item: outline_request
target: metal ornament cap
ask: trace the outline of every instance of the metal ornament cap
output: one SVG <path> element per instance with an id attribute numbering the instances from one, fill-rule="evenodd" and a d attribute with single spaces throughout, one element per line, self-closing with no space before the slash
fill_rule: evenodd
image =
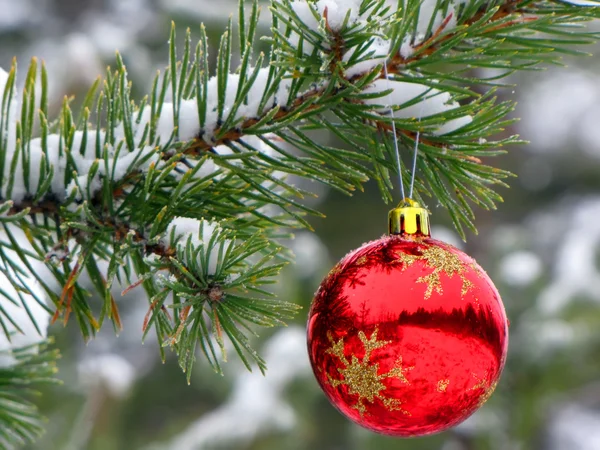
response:
<path id="1" fill-rule="evenodd" d="M 430 237 L 430 230 L 429 213 L 426 208 L 421 207 L 419 203 L 409 198 L 405 198 L 398 206 L 390 211 L 388 216 L 389 220 L 389 234 L 393 235 L 408 236 L 417 236 Z"/>

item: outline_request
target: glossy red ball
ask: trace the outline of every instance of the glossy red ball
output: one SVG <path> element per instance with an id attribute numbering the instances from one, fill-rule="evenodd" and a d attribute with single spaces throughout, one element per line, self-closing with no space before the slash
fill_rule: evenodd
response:
<path id="1" fill-rule="evenodd" d="M 448 244 L 429 238 L 387 236 L 363 246 L 344 257 L 327 276 L 318 289 L 309 314 L 308 327 L 308 349 L 313 371 L 321 387 L 333 405 L 352 421 L 375 432 L 404 437 L 425 435 L 440 432 L 463 421 L 481 406 L 493 392 L 504 366 L 508 342 L 507 318 L 499 295 L 491 280 L 472 258 Z"/>

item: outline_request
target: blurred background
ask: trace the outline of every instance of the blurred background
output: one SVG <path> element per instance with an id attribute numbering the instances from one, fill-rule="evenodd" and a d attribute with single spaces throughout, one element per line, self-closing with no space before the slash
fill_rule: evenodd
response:
<path id="1" fill-rule="evenodd" d="M 32 448 L 48 450 L 214 449 L 271 450 L 405 450 L 600 450 L 600 306 L 600 75 L 600 58 L 565 59 L 566 66 L 512 77 L 518 87 L 502 90 L 502 96 L 519 100 L 515 115 L 523 119 L 510 131 L 519 133 L 532 144 L 509 149 L 508 155 L 491 162 L 520 176 L 501 192 L 506 201 L 494 212 L 477 211 L 478 236 L 470 234 L 464 244 L 450 227 L 448 215 L 432 201 L 433 236 L 450 242 L 474 256 L 495 281 L 504 300 L 511 325 L 508 365 L 494 397 L 468 421 L 447 433 L 425 438 L 402 440 L 378 436 L 352 425 L 331 407 L 313 379 L 306 356 L 304 322 L 312 295 L 324 275 L 344 253 L 384 233 L 389 206 L 382 203 L 375 184 L 367 184 L 365 193 L 349 198 L 313 184 L 309 187 L 320 194 L 314 203 L 328 218 L 312 221 L 317 233 L 300 232 L 292 245 L 297 254 L 297 264 L 288 268 L 275 288 L 282 298 L 305 306 L 291 327 L 264 332 L 258 345 L 270 368 L 266 377 L 247 373 L 235 357 L 227 364 L 225 377 L 216 376 L 200 357 L 189 386 L 172 355 L 161 365 L 156 342 L 151 339 L 141 346 L 141 326 L 148 304 L 134 292 L 120 303 L 125 328 L 118 338 L 108 326 L 86 346 L 76 326 L 50 328 L 61 349 L 60 376 L 65 384 L 48 388 L 38 402 L 48 418 L 46 435 Z M 230 14 L 236 14 L 236 0 L 0 0 L 0 66 L 8 68 L 16 56 L 23 74 L 31 56 L 45 60 L 50 76 L 51 100 L 57 110 L 64 95 L 81 96 L 107 65 L 114 65 L 114 51 L 122 52 L 138 99 L 148 92 L 153 75 L 167 63 L 169 22 L 175 20 L 181 37 L 186 26 L 198 37 L 199 22 L 205 22 L 214 45 Z M 265 3 L 261 32 L 268 35 L 269 17 Z"/>

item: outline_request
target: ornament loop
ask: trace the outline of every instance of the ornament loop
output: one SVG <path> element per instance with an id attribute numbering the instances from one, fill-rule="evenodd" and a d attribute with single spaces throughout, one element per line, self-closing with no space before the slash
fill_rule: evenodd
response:
<path id="1" fill-rule="evenodd" d="M 420 235 L 428 237 L 430 236 L 429 214 L 426 208 L 421 207 L 419 203 L 409 198 L 405 198 L 398 206 L 389 212 L 389 234 L 396 235 Z"/>

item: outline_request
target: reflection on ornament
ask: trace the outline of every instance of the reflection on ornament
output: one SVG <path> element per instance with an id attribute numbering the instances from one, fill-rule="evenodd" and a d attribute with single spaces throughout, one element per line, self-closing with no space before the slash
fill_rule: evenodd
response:
<path id="1" fill-rule="evenodd" d="M 387 236 L 366 244 L 343 258 L 323 281 L 316 294 L 309 314 L 308 329 L 309 356 L 317 380 L 332 404 L 353 421 L 376 432 L 398 436 L 416 436 L 440 432 L 463 421 L 481 406 L 491 395 L 495 388 L 505 362 L 508 339 L 507 321 L 501 300 L 492 282 L 472 258 L 448 244 L 429 238 L 427 217 L 422 211 L 411 211 L 411 215 L 396 214 L 390 224 L 390 229 L 405 230 L 405 217 L 417 218 L 410 228 L 417 231 L 416 235 L 405 234 Z"/>

